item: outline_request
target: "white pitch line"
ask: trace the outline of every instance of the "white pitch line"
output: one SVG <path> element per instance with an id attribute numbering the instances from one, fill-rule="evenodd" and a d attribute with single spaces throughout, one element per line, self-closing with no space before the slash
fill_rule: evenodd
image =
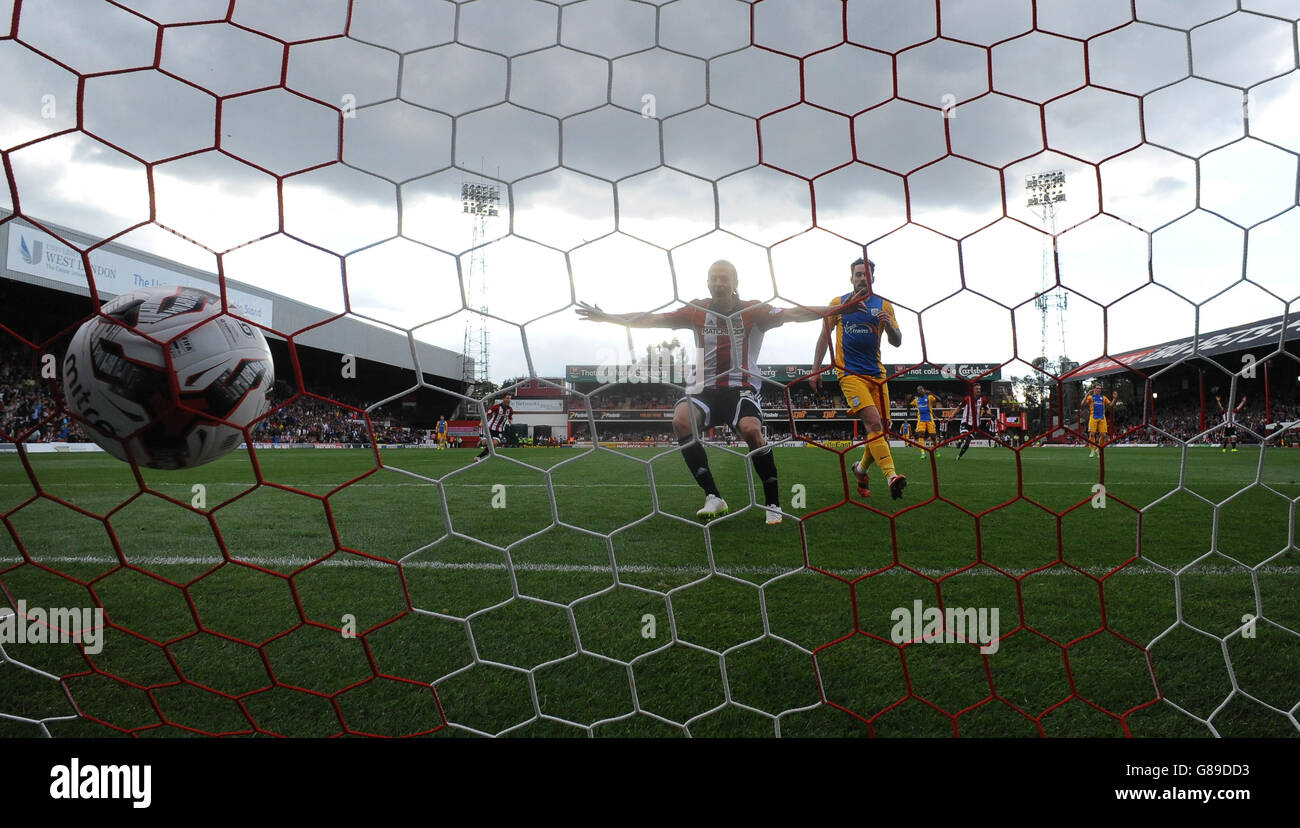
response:
<path id="1" fill-rule="evenodd" d="M 418 561 L 403 564 L 404 568 L 449 571 L 508 571 L 505 563 L 487 562 Z M 606 565 L 516 562 L 513 567 L 516 572 L 565 573 L 609 573 L 610 567 Z M 137 566 L 213 566 L 221 560 L 215 557 L 173 555 L 132 558 L 131 563 Z M 621 564 L 619 572 L 639 574 L 674 573 L 702 574 L 710 571 L 705 566 Z M 298 568 L 310 562 L 312 558 L 251 556 L 237 560 L 271 569 Z M 328 568 L 391 568 L 393 564 L 352 556 L 330 558 L 317 566 Z M 764 575 L 777 575 L 801 568 L 796 566 L 723 565 L 717 568 L 719 572 Z M 39 561 L 46 564 L 113 564 L 117 559 L 88 555 L 43 557 Z M 1242 575 L 1240 567 L 1217 566 L 1197 568 L 1193 575 Z M 1169 574 L 1148 565 L 1132 564 L 1117 573 L 1123 575 L 1164 575 Z M 1276 565 L 1258 569 L 1261 574 L 1300 574 L 1300 566 Z M 1075 570 L 1061 565 L 1038 574 L 1052 576 L 1074 575 Z M 918 568 L 924 574 L 935 578 L 950 573 L 951 569 Z M 967 574 L 988 576 L 1001 575 L 986 567 L 978 567 Z M 855 575 L 863 570 L 832 568 L 827 570 L 835 574 Z M 1083 568 L 1089 574 L 1099 577 L 1108 573 L 1110 568 Z M 0 567 L 22 562 L 20 557 L 0 557 Z M 1008 570 L 1015 576 L 1026 574 L 1027 570 Z M 905 570 L 896 568 L 888 572 L 903 574 Z"/>
<path id="2" fill-rule="evenodd" d="M 586 484 L 556 483 L 505 483 L 510 488 L 575 488 L 583 489 L 634 488 L 646 488 L 650 483 L 608 483 Z M 95 488 L 107 490 L 117 488 L 136 491 L 135 485 L 80 482 L 45 483 L 47 488 L 56 491 L 61 488 Z M 438 480 L 424 482 L 352 483 L 348 488 L 434 487 Z M 1087 487 L 1094 481 L 1088 479 L 1076 481 L 1027 481 L 1025 487 L 1031 490 L 1041 487 Z M 315 482 L 296 482 L 270 481 L 276 484 L 297 489 L 334 488 L 340 484 L 327 481 Z M 952 484 L 952 488 L 983 487 L 1015 488 L 1014 482 L 985 481 Z M 1128 487 L 1166 485 L 1168 480 L 1138 481 L 1112 481 L 1111 487 Z M 452 481 L 444 483 L 445 488 L 492 488 L 497 483 L 464 483 Z M 193 483 L 156 482 L 149 484 L 151 488 L 160 489 L 174 487 L 189 492 Z M 219 482 L 203 483 L 208 488 L 219 486 L 249 488 L 255 485 L 249 482 Z M 697 483 L 667 483 L 655 482 L 655 488 L 699 488 Z M 1221 478 L 1214 481 L 1214 485 L 1245 483 L 1255 483 L 1255 477 L 1237 479 Z M 32 489 L 28 483 L 12 483 L 0 482 L 0 488 L 9 487 Z M 1294 484 L 1264 480 L 1265 485 L 1284 487 Z M 819 488 L 836 489 L 842 488 L 831 484 L 813 484 Z M 277 488 L 268 484 L 265 488 Z"/>

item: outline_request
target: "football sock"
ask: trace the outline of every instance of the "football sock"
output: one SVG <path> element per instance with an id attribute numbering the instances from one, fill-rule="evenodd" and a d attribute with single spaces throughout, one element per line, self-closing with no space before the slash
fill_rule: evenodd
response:
<path id="1" fill-rule="evenodd" d="M 971 434 L 967 432 L 962 441 L 958 457 L 960 459 L 965 454 L 971 443 Z"/>
<path id="2" fill-rule="evenodd" d="M 866 447 L 887 478 L 895 474 L 895 468 L 889 445 L 884 431 L 879 431 L 868 436 Z"/>
<path id="3" fill-rule="evenodd" d="M 867 473 L 874 460 L 874 459 L 870 451 L 869 444 L 865 444 L 863 448 L 862 456 L 859 462 L 859 468 L 863 473 Z"/>
<path id="4" fill-rule="evenodd" d="M 777 469 L 770 445 L 765 445 L 750 452 L 750 456 L 755 471 L 758 475 L 762 483 L 766 505 L 779 507 L 780 502 Z"/>
<path id="5" fill-rule="evenodd" d="M 703 444 L 692 435 L 679 438 L 679 444 L 683 447 L 682 454 L 688 468 L 696 481 L 707 494 L 720 496 L 709 467 L 706 453 Z"/>
<path id="6" fill-rule="evenodd" d="M 862 473 L 865 474 L 871 470 L 871 464 L 874 464 L 876 460 L 871 454 L 871 442 L 869 438 L 866 443 L 863 443 L 862 450 L 862 460 L 858 460 L 858 468 L 862 469 Z"/>

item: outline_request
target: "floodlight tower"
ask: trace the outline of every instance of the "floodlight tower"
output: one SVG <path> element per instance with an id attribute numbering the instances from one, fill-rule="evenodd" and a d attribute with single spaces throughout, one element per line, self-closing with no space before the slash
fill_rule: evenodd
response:
<path id="1" fill-rule="evenodd" d="M 462 377 L 468 391 L 472 386 L 487 382 L 489 377 L 489 335 L 486 322 L 487 304 L 485 263 L 481 247 L 486 236 L 488 219 L 498 216 L 501 191 L 496 184 L 466 181 L 461 184 L 462 212 L 473 218 L 473 231 L 469 266 L 465 278 L 467 308 L 471 311 L 467 316 L 464 336 Z"/>
<path id="2" fill-rule="evenodd" d="M 1064 313 L 1068 304 L 1068 296 L 1058 288 L 1055 274 L 1056 226 L 1056 204 L 1066 201 L 1064 189 L 1066 175 L 1060 169 L 1030 175 L 1026 178 L 1025 187 L 1027 198 L 1026 204 L 1040 219 L 1047 234 L 1042 253 L 1042 287 L 1035 303 L 1041 314 L 1040 369 L 1045 369 L 1049 363 L 1047 355 L 1049 317 L 1055 309 L 1061 342 L 1061 358 L 1065 357 L 1065 336 Z M 1046 384 L 1040 372 L 1040 400 L 1046 408 Z"/>

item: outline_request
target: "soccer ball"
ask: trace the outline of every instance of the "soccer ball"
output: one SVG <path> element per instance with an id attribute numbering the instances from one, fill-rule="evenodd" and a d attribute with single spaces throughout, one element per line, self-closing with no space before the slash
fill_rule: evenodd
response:
<path id="1" fill-rule="evenodd" d="M 260 329 L 224 314 L 218 296 L 192 287 L 155 287 L 133 291 L 113 299 L 75 332 L 63 362 L 63 391 L 68 408 L 98 445 L 119 459 L 158 469 L 181 469 L 201 465 L 227 454 L 244 439 L 242 429 L 268 410 L 267 392 L 274 382 L 274 364 L 266 341 Z"/>

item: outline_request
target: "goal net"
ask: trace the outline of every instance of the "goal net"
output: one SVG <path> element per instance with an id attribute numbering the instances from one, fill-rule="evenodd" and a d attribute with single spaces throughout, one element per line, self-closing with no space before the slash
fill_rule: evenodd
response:
<path id="1" fill-rule="evenodd" d="M 1295 542 L 1300 406 L 1297 161 L 1297 5 L 1287 0 L 933 0 L 320 0 L 310 3 L 0 0 L 0 524 L 0 734 L 816 736 L 1283 736 L 1300 730 L 1300 583 Z M 274 406 L 230 456 L 201 468 L 161 473 L 97 453 L 63 398 L 59 364 L 73 332 L 112 296 L 156 283 L 211 288 L 232 315 L 267 332 L 276 360 Z M 578 303 L 627 314 L 708 308 L 710 264 L 733 262 L 741 298 L 804 310 L 853 293 L 852 261 L 873 263 L 873 294 L 890 302 L 901 341 L 881 343 L 890 460 L 908 483 L 894 499 L 848 381 L 812 363 L 820 321 L 768 329 L 752 368 L 778 473 L 782 521 L 769 524 L 757 460 L 721 427 L 703 449 L 730 513 L 706 523 L 672 420 L 696 359 L 691 333 L 582 322 Z M 516 426 L 502 444 L 477 445 L 507 392 Z M 853 461 L 873 458 L 869 497 L 858 490 Z M 434 449 L 439 416 L 460 448 Z"/>

